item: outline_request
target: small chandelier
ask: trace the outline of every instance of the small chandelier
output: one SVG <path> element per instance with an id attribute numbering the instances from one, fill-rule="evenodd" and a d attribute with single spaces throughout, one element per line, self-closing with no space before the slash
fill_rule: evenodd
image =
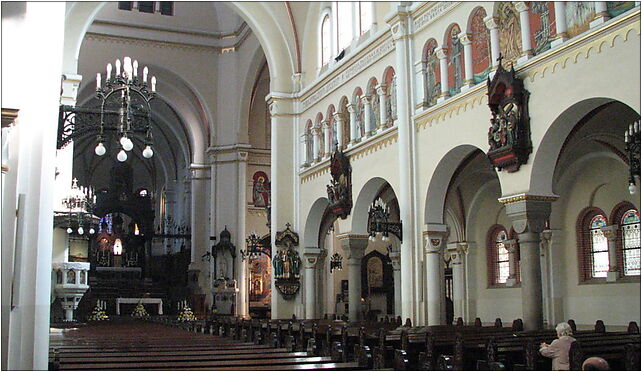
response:
<path id="1" fill-rule="evenodd" d="M 332 273 L 336 270 L 342 270 L 342 256 L 338 253 L 336 252 L 331 256 L 330 261 L 330 273 Z"/>
<path id="2" fill-rule="evenodd" d="M 243 261 L 247 258 L 250 260 L 254 260 L 260 258 L 261 254 L 265 254 L 266 256 L 271 257 L 271 251 L 269 247 L 265 247 L 260 236 L 254 230 L 246 239 L 247 250 L 240 250 L 241 257 Z"/>
<path id="3" fill-rule="evenodd" d="M 85 228 L 89 228 L 87 232 L 91 235 L 95 234 L 94 221 L 95 217 L 91 213 L 95 204 L 96 195 L 95 197 L 94 189 L 77 185 L 77 180 L 75 177 L 72 181 L 72 186 L 67 196 L 62 201 L 62 205 L 68 209 L 67 216 L 67 233 L 71 234 L 75 232 L 79 235 L 83 235 L 85 232 Z"/>
<path id="4" fill-rule="evenodd" d="M 625 133 L 625 148 L 630 167 L 629 172 L 630 172 L 629 179 L 629 192 L 633 195 L 636 191 L 636 178 L 640 179 L 640 145 L 641 141 L 640 137 L 640 127 L 639 122 L 630 123 Z"/>
<path id="5" fill-rule="evenodd" d="M 101 74 L 97 73 L 97 83 L 96 92 L 97 98 L 101 101 L 99 133 L 96 140 L 97 144 L 94 150 L 96 155 L 102 156 L 106 153 L 105 140 L 105 131 L 115 131 L 117 136 L 120 150 L 117 155 L 117 160 L 123 162 L 127 160 L 127 153 L 133 149 L 133 143 L 134 133 L 145 133 L 144 146 L 142 153 L 143 157 L 147 159 L 153 157 L 151 125 L 151 107 L 149 102 L 156 96 L 156 76 L 151 76 L 151 93 L 148 89 L 147 81 L 148 73 L 148 68 L 144 66 L 142 80 L 138 74 L 138 63 L 135 59 L 132 63 L 131 57 L 124 57 L 121 72 L 121 62 L 118 58 L 115 62 L 115 73 L 112 77 L 112 64 L 108 63 L 106 69 L 106 80 L 103 88 Z M 105 124 L 106 114 L 110 116 L 116 114 L 118 119 L 113 123 Z"/>
<path id="6" fill-rule="evenodd" d="M 389 234 L 391 233 L 398 237 L 401 242 L 402 240 L 402 222 L 389 222 L 390 212 L 389 208 L 380 197 L 373 202 L 368 211 L 368 225 L 369 241 L 375 241 L 377 235 L 381 235 L 383 241 L 389 241 Z"/>

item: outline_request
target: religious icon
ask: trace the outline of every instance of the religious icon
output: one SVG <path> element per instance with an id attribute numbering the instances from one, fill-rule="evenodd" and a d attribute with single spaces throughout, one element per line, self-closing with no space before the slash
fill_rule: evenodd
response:
<path id="1" fill-rule="evenodd" d="M 264 207 L 268 206 L 270 202 L 270 198 L 269 194 L 270 192 L 269 187 L 269 183 L 267 175 L 264 172 L 260 171 L 254 174 L 253 179 L 253 203 L 255 207 Z"/>

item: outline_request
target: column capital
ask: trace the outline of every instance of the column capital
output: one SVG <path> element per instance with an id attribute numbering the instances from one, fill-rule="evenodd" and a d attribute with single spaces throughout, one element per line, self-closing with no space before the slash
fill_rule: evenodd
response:
<path id="1" fill-rule="evenodd" d="M 435 49 L 434 52 L 438 59 L 445 59 L 446 57 L 446 53 L 445 55 L 446 48 L 442 46 Z"/>
<path id="2" fill-rule="evenodd" d="M 361 100 L 364 105 L 370 105 L 371 103 L 371 99 L 370 95 L 364 95 L 360 97 Z"/>
<path id="3" fill-rule="evenodd" d="M 342 248 L 346 253 L 347 259 L 352 260 L 359 260 L 363 257 L 368 244 L 368 235 L 344 234 L 340 234 L 336 236 L 339 240 Z"/>
<path id="4" fill-rule="evenodd" d="M 389 258 L 390 258 L 393 269 L 397 271 L 400 270 L 401 266 L 400 259 L 401 261 L 401 252 L 399 251 L 393 251 L 389 253 Z"/>
<path id="5" fill-rule="evenodd" d="M 426 254 L 440 253 L 448 235 L 448 229 L 447 225 L 443 224 L 427 224 L 427 230 L 423 232 L 424 248 Z"/>
<path id="6" fill-rule="evenodd" d="M 483 20 L 486 25 L 486 27 L 490 30 L 498 28 L 498 18 L 493 16 L 488 16 L 483 19 Z"/>
<path id="7" fill-rule="evenodd" d="M 382 96 L 386 94 L 387 90 L 387 85 L 385 84 L 380 84 L 376 86 L 376 91 L 378 95 Z"/>
<path id="8" fill-rule="evenodd" d="M 317 135 L 320 134 L 322 126 L 322 122 L 316 124 L 311 127 L 311 131 L 313 135 Z"/>
<path id="9" fill-rule="evenodd" d="M 337 112 L 333 114 L 334 119 L 338 122 L 343 122 L 345 119 L 345 115 L 341 112 Z"/>
<path id="10" fill-rule="evenodd" d="M 274 92 L 270 92 L 270 94 L 266 97 L 266 101 L 268 105 L 269 114 L 273 117 L 286 117 L 293 116 L 293 98 L 291 94 L 286 93 Z"/>
<path id="11" fill-rule="evenodd" d="M 297 73 L 295 73 L 292 75 L 292 79 L 295 93 L 300 91 L 302 89 L 303 73 L 299 72 Z"/>
<path id="12" fill-rule="evenodd" d="M 347 105 L 346 106 L 347 111 L 351 114 L 354 113 L 356 113 L 356 105 L 352 103 L 351 103 Z"/>
<path id="13" fill-rule="evenodd" d="M 600 228 L 604 236 L 610 241 L 615 241 L 617 237 L 617 233 L 619 229 L 619 226 L 615 225 L 610 225 L 608 226 L 604 226 Z"/>
<path id="14" fill-rule="evenodd" d="M 468 246 L 467 242 L 455 242 L 453 243 L 448 243 L 446 246 L 446 253 L 450 258 L 453 264 L 463 264 L 463 258 L 468 252 Z"/>
<path id="15" fill-rule="evenodd" d="M 513 2 L 516 10 L 521 13 L 522 12 L 528 11 L 529 7 L 528 6 L 525 2 L 521 1 L 517 2 Z"/>
<path id="16" fill-rule="evenodd" d="M 461 32 L 458 36 L 462 45 L 468 45 L 472 43 L 472 34 L 464 32 Z"/>
<path id="17" fill-rule="evenodd" d="M 516 233 L 521 234 L 528 232 L 533 233 L 539 233 L 543 231 L 551 210 L 551 202 L 557 200 L 558 196 L 548 196 L 532 195 L 523 193 L 515 195 L 503 197 L 498 199 L 500 203 L 505 205 L 507 215 L 513 222 L 513 227 Z"/>
<path id="18" fill-rule="evenodd" d="M 82 80 L 82 75 L 74 74 L 62 74 L 61 89 L 60 103 L 67 105 L 75 105 L 77 99 L 78 89 L 80 84 Z"/>
<path id="19" fill-rule="evenodd" d="M 386 21 L 390 26 L 393 39 L 394 41 L 413 36 L 410 30 L 410 25 L 411 17 L 405 5 L 400 5 L 402 6 L 397 7 L 397 11 L 389 17 Z"/>
<path id="20" fill-rule="evenodd" d="M 506 249 L 509 253 L 513 253 L 516 251 L 518 244 L 518 243 L 517 239 L 507 239 L 503 241 L 503 243 Z"/>

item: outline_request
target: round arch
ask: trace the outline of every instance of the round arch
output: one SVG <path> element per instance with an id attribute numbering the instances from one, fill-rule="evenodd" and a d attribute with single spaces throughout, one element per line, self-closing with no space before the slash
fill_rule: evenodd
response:
<path id="1" fill-rule="evenodd" d="M 390 187 L 395 195 L 397 194 L 390 183 L 385 179 L 378 177 L 374 177 L 367 181 L 360 190 L 356 199 L 355 200 L 352 213 L 351 234 L 365 235 L 367 234 L 368 214 L 368 210 L 375 197 L 378 196 L 382 188 L 386 185 Z"/>
<path id="2" fill-rule="evenodd" d="M 310 208 L 305 221 L 303 240 L 303 247 L 310 247 L 319 248 L 320 243 L 319 238 L 320 230 L 326 210 L 329 204 L 328 199 L 324 197 L 320 197 L 314 202 Z"/>

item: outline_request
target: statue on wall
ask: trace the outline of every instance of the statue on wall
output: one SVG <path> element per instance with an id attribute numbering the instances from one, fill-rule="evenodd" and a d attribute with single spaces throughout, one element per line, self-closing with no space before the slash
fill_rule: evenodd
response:
<path id="1" fill-rule="evenodd" d="M 299 239 L 297 234 L 290 229 L 290 224 L 286 224 L 286 230 L 277 232 L 275 239 L 275 245 L 285 247 L 277 252 L 274 256 L 272 262 L 274 270 L 275 285 L 285 300 L 293 299 L 300 288 L 300 269 L 302 262 L 298 252 L 295 248 L 298 244 Z"/>
<path id="2" fill-rule="evenodd" d="M 509 172 L 514 172 L 518 170 L 521 164 L 525 164 L 532 149 L 532 145 L 530 137 L 530 132 L 528 110 L 528 102 L 529 92 L 524 88 L 522 79 L 516 78 L 514 68 L 508 71 L 503 68 L 501 61 L 504 58 L 500 55 L 498 69 L 492 81 L 488 79 L 488 88 L 489 106 L 491 110 L 491 124 L 488 133 L 489 150 L 487 154 L 491 162 L 498 170 L 505 169 Z"/>
<path id="3" fill-rule="evenodd" d="M 257 171 L 253 176 L 253 203 L 255 207 L 264 207 L 268 206 L 270 202 L 269 187 L 269 181 L 267 175 L 261 171 Z"/>
<path id="4" fill-rule="evenodd" d="M 331 212 L 345 220 L 350 213 L 352 206 L 351 181 L 351 167 L 348 159 L 342 151 L 335 151 L 331 158 L 330 164 L 331 180 L 331 184 L 327 186 L 328 199 Z"/>

